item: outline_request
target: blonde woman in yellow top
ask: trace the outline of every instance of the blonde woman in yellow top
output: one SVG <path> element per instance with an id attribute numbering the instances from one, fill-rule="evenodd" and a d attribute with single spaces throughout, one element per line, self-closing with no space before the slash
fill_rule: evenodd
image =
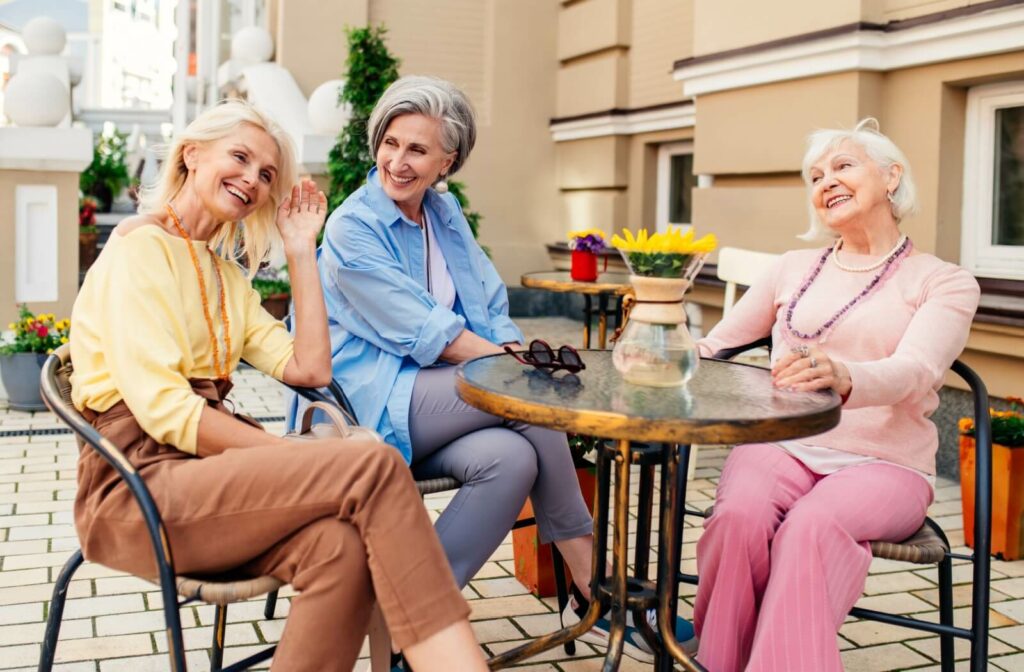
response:
<path id="1" fill-rule="evenodd" d="M 86 279 L 72 313 L 73 402 L 101 433 L 121 447 L 147 483 L 164 517 L 178 573 L 210 573 L 238 567 L 254 575 L 269 574 L 292 584 L 298 591 L 273 663 L 278 670 L 350 670 L 356 661 L 374 598 L 379 603 L 394 640 L 417 670 L 485 670 L 485 665 L 467 620 L 467 610 L 400 453 L 380 444 L 341 440 L 291 444 L 234 415 L 223 403 L 240 357 L 265 373 L 291 384 L 317 387 L 330 381 L 331 361 L 325 310 L 315 263 L 316 238 L 326 215 L 326 199 L 310 180 L 296 186 L 293 151 L 286 135 L 272 120 L 246 103 L 232 100 L 201 114 L 172 144 L 158 183 L 143 193 L 138 214 L 121 222 Z M 98 455 L 87 448 L 80 456 L 75 521 L 86 559 L 144 576 L 156 573 L 146 527 L 127 487 Z M 281 241 L 289 265 L 296 311 L 294 340 L 263 308 L 249 281 L 277 238 Z"/>

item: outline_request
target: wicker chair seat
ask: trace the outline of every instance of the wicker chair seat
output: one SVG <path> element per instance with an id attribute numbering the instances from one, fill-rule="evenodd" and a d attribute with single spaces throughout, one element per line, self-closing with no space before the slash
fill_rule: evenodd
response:
<path id="1" fill-rule="evenodd" d="M 436 478 L 421 480 L 417 480 L 415 484 L 418 491 L 421 495 L 425 495 L 459 489 L 462 484 L 456 479 L 449 477 Z"/>
<path id="2" fill-rule="evenodd" d="M 874 557 L 918 564 L 935 564 L 941 562 L 949 550 L 946 544 L 929 525 L 924 524 L 914 535 L 898 543 L 879 541 L 871 541 L 871 550 Z"/>
<path id="3" fill-rule="evenodd" d="M 271 576 L 252 577 L 229 573 L 230 574 L 202 576 L 176 576 L 177 593 L 182 597 L 190 600 L 195 599 L 208 604 L 223 605 L 243 601 L 269 593 L 280 588 L 286 584 Z M 148 579 L 158 585 L 159 579 Z"/>

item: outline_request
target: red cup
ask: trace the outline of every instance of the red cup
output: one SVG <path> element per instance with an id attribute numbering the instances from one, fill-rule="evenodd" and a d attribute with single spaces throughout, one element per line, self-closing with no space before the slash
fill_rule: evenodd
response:
<path id="1" fill-rule="evenodd" d="M 570 275 L 573 280 L 591 282 L 597 280 L 597 265 L 598 257 L 595 253 L 579 250 L 572 250 L 571 255 L 571 262 Z"/>

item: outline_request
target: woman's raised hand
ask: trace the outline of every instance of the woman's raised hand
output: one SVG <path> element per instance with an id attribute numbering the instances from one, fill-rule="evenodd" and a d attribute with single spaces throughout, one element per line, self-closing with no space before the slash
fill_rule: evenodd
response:
<path id="1" fill-rule="evenodd" d="M 292 188 L 291 194 L 284 198 L 278 210 L 276 224 L 284 242 L 286 254 L 308 249 L 310 245 L 315 249 L 317 236 L 323 226 L 327 213 L 327 199 L 325 194 L 317 189 L 315 182 L 307 179 Z"/>

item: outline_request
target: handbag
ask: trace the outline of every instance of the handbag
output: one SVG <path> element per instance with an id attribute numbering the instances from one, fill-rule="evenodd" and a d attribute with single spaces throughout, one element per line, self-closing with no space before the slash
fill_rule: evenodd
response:
<path id="1" fill-rule="evenodd" d="M 335 405 L 321 401 L 312 401 L 304 411 L 297 431 L 293 430 L 285 434 L 284 438 L 298 441 L 332 439 L 350 439 L 370 441 L 384 444 L 384 438 L 374 430 L 357 425 L 342 409 Z M 322 411 L 327 417 L 329 422 L 312 424 L 313 415 L 317 410 Z"/>

